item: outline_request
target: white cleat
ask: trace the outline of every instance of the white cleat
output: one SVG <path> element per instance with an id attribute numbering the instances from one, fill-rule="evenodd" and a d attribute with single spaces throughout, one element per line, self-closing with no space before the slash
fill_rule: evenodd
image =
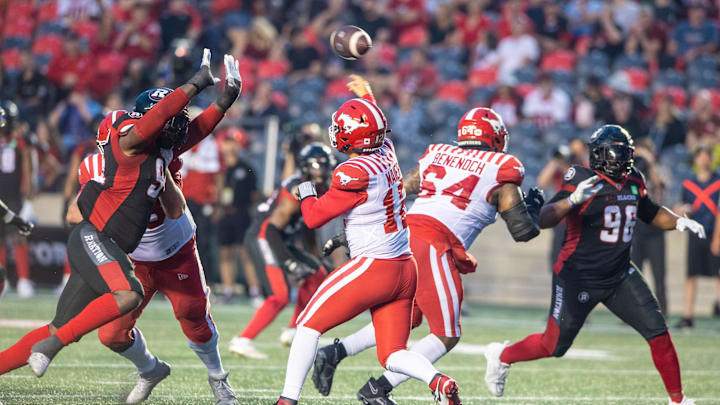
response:
<path id="1" fill-rule="evenodd" d="M 267 355 L 257 350 L 254 346 L 251 339 L 235 336 L 231 341 L 229 347 L 229 351 L 234 354 L 239 356 L 248 358 L 253 359 L 266 359 L 269 357 Z"/>
<path id="2" fill-rule="evenodd" d="M 209 377 L 209 383 L 213 392 L 215 400 L 215 405 L 237 405 L 238 403 L 237 399 L 227 379 L 229 373 L 225 372 L 224 374 L 215 376 L 211 375 Z"/>
<path id="3" fill-rule="evenodd" d="M 487 361 L 487 365 L 485 377 L 485 381 L 488 388 L 492 394 L 498 397 L 503 395 L 509 371 L 510 365 L 500 361 L 500 357 L 505 348 L 509 345 L 509 341 L 505 341 L 504 343 L 492 343 L 487 346 L 484 354 Z"/>
<path id="4" fill-rule="evenodd" d="M 30 298 L 34 296 L 34 287 L 32 282 L 28 279 L 19 279 L 17 282 L 17 293 L 20 298 Z"/>
<path id="5" fill-rule="evenodd" d="M 669 405 L 694 405 L 696 400 L 685 397 L 684 397 L 681 403 L 677 403 L 672 401 L 672 399 L 669 399 Z"/>
<path id="6" fill-rule="evenodd" d="M 42 353 L 36 352 L 32 352 L 28 359 L 27 363 L 33 372 L 37 377 L 42 377 L 45 373 L 51 361 L 49 357 Z"/>
<path id="7" fill-rule="evenodd" d="M 125 403 L 130 404 L 138 404 L 146 400 L 150 395 L 155 386 L 170 375 L 171 371 L 171 367 L 165 362 L 157 359 L 155 367 L 149 372 L 139 374 L 139 378 L 137 383 L 131 392 L 127 396 Z"/>
<path id="8" fill-rule="evenodd" d="M 291 346 L 296 333 L 296 328 L 285 328 L 281 334 L 280 337 L 280 341 L 282 345 L 289 347 Z"/>

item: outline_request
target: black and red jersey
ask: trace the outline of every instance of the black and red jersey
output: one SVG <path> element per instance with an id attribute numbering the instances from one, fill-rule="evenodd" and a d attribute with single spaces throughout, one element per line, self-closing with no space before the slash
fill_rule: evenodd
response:
<path id="1" fill-rule="evenodd" d="M 283 181 L 279 188 L 275 190 L 269 198 L 258 206 L 257 210 L 257 214 L 251 228 L 253 232 L 257 233 L 259 237 L 264 238 L 266 229 L 270 216 L 281 200 L 286 199 L 297 205 L 298 209 L 296 213 L 292 216 L 288 223 L 282 231 L 285 237 L 289 237 L 295 234 L 299 231 L 303 224 L 300 208 L 300 202 L 292 195 L 292 190 L 303 181 L 297 176 L 292 176 Z"/>
<path id="2" fill-rule="evenodd" d="M 22 198 L 21 189 L 23 181 L 23 154 L 26 144 L 22 138 L 10 137 L 12 138 L 0 138 L 0 198 L 13 210 L 19 210 L 22 203 Z"/>
<path id="3" fill-rule="evenodd" d="M 610 287 L 622 280 L 630 266 L 630 250 L 635 224 L 638 219 L 650 224 L 660 208 L 648 195 L 643 175 L 634 168 L 623 181 L 618 183 L 599 173 L 600 182 L 604 185 L 593 198 L 576 207 L 566 216 L 567 230 L 562 250 L 554 267 L 555 273 L 566 279 L 576 281 L 591 287 Z M 565 175 L 563 184 L 560 189 L 549 203 L 553 203 L 569 197 L 580 182 L 595 175 L 591 169 L 580 166 L 572 166 Z"/>
<path id="4" fill-rule="evenodd" d="M 78 197 L 78 206 L 85 220 L 93 224 L 97 229 L 113 239 L 128 254 L 136 249 L 149 222 L 150 216 L 159 194 L 164 189 L 166 164 L 172 157 L 163 158 L 158 148 L 133 156 L 127 156 L 120 148 L 119 139 L 127 134 L 140 117 L 133 113 L 126 113 L 115 121 L 111 130 L 109 143 L 104 147 L 104 157 L 105 161 L 104 174 L 105 180 L 103 184 L 93 181 L 88 182 Z"/>

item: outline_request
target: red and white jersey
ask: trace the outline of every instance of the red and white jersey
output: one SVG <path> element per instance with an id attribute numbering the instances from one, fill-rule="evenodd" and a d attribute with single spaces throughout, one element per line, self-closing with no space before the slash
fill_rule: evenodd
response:
<path id="1" fill-rule="evenodd" d="M 495 222 L 497 207 L 489 203 L 488 199 L 496 188 L 505 183 L 511 183 L 521 186 L 524 176 L 524 167 L 518 159 L 511 155 L 505 153 L 462 148 L 445 144 L 431 144 L 424 155 L 419 159 L 420 191 L 415 202 L 409 211 L 409 215 L 418 214 L 425 215 L 436 219 L 446 226 L 463 245 L 467 250 L 484 227 Z"/>
<path id="2" fill-rule="evenodd" d="M 384 145 L 373 153 L 352 158 L 339 165 L 333 172 L 332 187 L 342 190 L 363 193 L 363 199 L 351 209 L 343 214 L 346 235 L 352 258 L 359 256 L 383 259 L 394 258 L 411 253 L 409 245 L 409 233 L 405 216 L 405 195 L 401 174 L 392 142 L 386 138 Z"/>
<path id="3" fill-rule="evenodd" d="M 143 234 L 140 242 L 136 249 L 128 255 L 132 260 L 146 262 L 156 262 L 164 260 L 173 255 L 191 239 L 195 232 L 196 226 L 187 206 L 182 216 L 176 219 L 164 217 L 160 218 L 155 208 L 152 213 L 150 219 L 150 224 Z M 78 170 L 78 179 L 82 187 L 91 180 L 100 183 L 104 183 L 104 159 L 102 154 L 97 153 L 84 158 Z M 179 177 L 179 174 L 173 173 L 174 177 Z"/>

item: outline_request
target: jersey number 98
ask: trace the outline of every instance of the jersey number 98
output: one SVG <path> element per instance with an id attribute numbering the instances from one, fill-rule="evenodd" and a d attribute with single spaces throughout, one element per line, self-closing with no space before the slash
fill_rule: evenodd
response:
<path id="1" fill-rule="evenodd" d="M 600 233 L 600 240 L 606 243 L 616 243 L 620 238 L 622 219 L 621 210 L 618 205 L 605 206 L 604 217 L 604 228 Z M 634 228 L 636 221 L 637 207 L 634 205 L 627 205 L 625 208 L 625 223 L 622 229 L 622 241 L 625 243 L 629 243 L 632 239 Z"/>

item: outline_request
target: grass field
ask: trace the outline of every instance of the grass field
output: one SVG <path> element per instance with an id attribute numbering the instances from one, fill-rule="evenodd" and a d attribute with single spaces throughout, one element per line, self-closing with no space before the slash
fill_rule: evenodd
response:
<path id="1" fill-rule="evenodd" d="M 489 306 L 469 306 L 470 315 L 464 318 L 462 343 L 436 365 L 459 382 L 464 404 L 667 404 L 661 379 L 654 369 L 647 345 L 642 338 L 605 311 L 596 311 L 566 358 L 544 360 L 514 365 L 511 371 L 505 397 L 498 399 L 490 397 L 483 380 L 485 361 L 482 355 L 483 345 L 492 341 L 520 339 L 529 333 L 542 331 L 546 310 Z M 102 346 L 93 333 L 63 351 L 54 361 L 45 377 L 37 380 L 26 367 L 0 377 L 0 402 L 4 404 L 101 404 L 118 403 L 119 396 L 134 384 L 133 367 L 126 361 Z M 221 333 L 221 353 L 241 404 L 272 404 L 282 388 L 288 349 L 280 345 L 278 337 L 289 316 L 287 309 L 272 326 L 259 337 L 258 347 L 271 357 L 267 360 L 248 360 L 232 357 L 227 351 L 227 342 L 251 316 L 253 310 L 245 304 L 213 306 L 213 314 Z M 167 302 L 156 299 L 148 308 L 139 323 L 152 351 L 173 366 L 172 375 L 157 387 L 147 404 L 212 404 L 212 397 L 204 367 L 189 348 Z M 702 404 L 720 404 L 720 321 L 699 318 L 696 330 L 691 333 L 674 333 L 683 371 L 685 392 Z M 303 393 L 302 404 L 357 404 L 355 393 L 371 375 L 377 376 L 380 371 L 373 349 L 357 357 L 346 359 L 339 368 L 331 397 L 319 397 L 308 377 Z M 48 294 L 25 302 L 11 296 L 0 299 L 0 347 L 4 348 L 12 344 L 31 327 L 14 321 L 49 319 L 54 312 L 55 299 Z M 410 381 L 394 390 L 394 397 L 401 404 L 430 403 L 429 390 L 420 382 Z M 325 338 L 345 335 L 364 325 L 370 318 L 365 315 L 326 334 Z M 428 332 L 424 323 L 410 338 L 418 339 Z"/>

